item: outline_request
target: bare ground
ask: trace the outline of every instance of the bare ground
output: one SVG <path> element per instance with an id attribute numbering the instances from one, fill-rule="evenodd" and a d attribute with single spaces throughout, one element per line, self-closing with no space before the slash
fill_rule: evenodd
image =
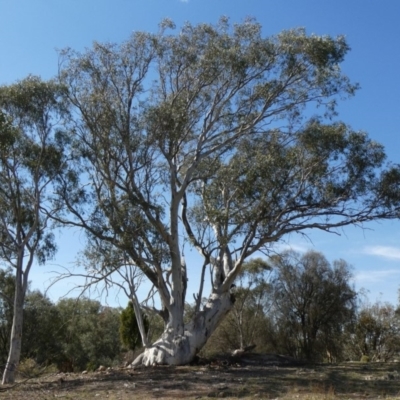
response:
<path id="1" fill-rule="evenodd" d="M 38 378 L 18 382 L 12 386 L 4 386 L 0 388 L 0 399 L 20 400 L 79 399 L 107 399 L 111 400 L 146 399 L 205 399 L 209 398 L 280 399 L 327 399 L 400 399 L 400 363 L 373 363 L 369 364 L 351 363 L 336 365 L 321 365 L 309 366 L 296 364 L 293 360 L 283 356 L 253 354 L 238 359 L 223 358 L 200 365 L 175 367 L 163 366 L 135 369 L 115 369 L 107 371 L 83 374 L 77 373 L 44 375 Z"/>

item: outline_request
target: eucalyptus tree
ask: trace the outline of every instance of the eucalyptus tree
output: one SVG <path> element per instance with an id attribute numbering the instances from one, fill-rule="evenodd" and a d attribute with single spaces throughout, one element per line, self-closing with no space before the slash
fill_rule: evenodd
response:
<path id="1" fill-rule="evenodd" d="M 60 185 L 59 192 L 73 218 L 65 216 L 63 221 L 86 229 L 90 236 L 109 243 L 127 256 L 145 275 L 160 297 L 159 313 L 165 320 L 165 330 L 159 340 L 149 345 L 135 363 L 152 364 L 183 364 L 191 361 L 232 307 L 231 287 L 247 259 L 253 254 L 264 251 L 290 233 L 314 229 L 326 231 L 379 218 L 393 218 L 399 209 L 400 168 L 384 165 L 384 149 L 364 133 L 354 131 L 343 123 L 334 121 L 337 99 L 353 95 L 357 87 L 341 72 L 340 65 L 349 49 L 344 37 L 310 36 L 302 29 L 289 30 L 272 37 L 264 37 L 260 25 L 252 19 L 232 26 L 223 17 L 217 25 L 188 23 L 176 34 L 168 29 L 174 28 L 172 21 L 163 21 L 157 34 L 136 32 L 123 44 L 99 43 L 81 53 L 67 49 L 60 54 L 60 80 L 68 89 L 68 99 L 71 104 L 76 144 L 80 152 L 80 167 L 85 171 L 81 183 Z M 196 295 L 197 306 L 190 322 L 184 323 L 184 306 L 189 272 L 199 283 L 199 291 Z M 211 289 L 205 305 L 201 304 L 208 275 Z M 189 251 L 198 251 L 201 261 L 187 262 Z"/>
<path id="2" fill-rule="evenodd" d="M 55 82 L 44 82 L 35 77 L 29 77 L 13 85 L 0 87 L 0 258 L 1 262 L 15 271 L 15 292 L 13 296 L 13 317 L 9 353 L 3 376 L 3 384 L 13 382 L 21 351 L 24 300 L 28 285 L 29 274 L 35 259 L 41 264 L 54 254 L 56 247 L 50 228 L 50 219 L 59 209 L 60 203 L 51 201 L 53 183 L 63 166 L 63 145 L 60 133 L 55 132 L 64 108 L 59 97 L 63 89 Z"/>

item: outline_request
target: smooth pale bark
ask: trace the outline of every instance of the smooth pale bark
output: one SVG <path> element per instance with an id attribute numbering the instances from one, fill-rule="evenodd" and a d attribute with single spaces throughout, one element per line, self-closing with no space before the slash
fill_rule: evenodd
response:
<path id="1" fill-rule="evenodd" d="M 21 284 L 17 282 L 14 302 L 14 313 L 12 325 L 10 345 L 9 353 L 6 365 L 4 371 L 3 375 L 2 384 L 7 384 L 14 383 L 15 379 L 15 375 L 20 359 L 22 340 L 23 318 L 23 310 L 24 300 L 25 294 Z"/>
<path id="2" fill-rule="evenodd" d="M 226 315 L 230 310 L 233 304 L 232 298 L 230 293 L 213 293 L 209 299 L 203 310 L 198 313 L 190 323 L 185 325 L 183 334 L 177 334 L 174 328 L 168 324 L 161 338 L 143 352 L 132 364 L 132 366 L 142 365 L 146 366 L 167 364 L 168 365 L 182 365 L 190 363 L 199 351 L 204 345 Z M 178 312 L 177 312 L 175 318 L 179 319 Z M 183 316 L 183 312 L 179 315 Z"/>
<path id="3" fill-rule="evenodd" d="M 142 314 L 142 310 L 140 308 L 139 302 L 136 293 L 133 291 L 131 294 L 131 299 L 135 315 L 142 341 L 144 347 L 148 347 L 149 343 L 148 344 L 147 334 L 145 328 Z"/>
<path id="4" fill-rule="evenodd" d="M 23 320 L 23 311 L 26 292 L 27 292 L 29 272 L 33 262 L 33 257 L 34 253 L 30 252 L 25 271 L 23 271 L 24 250 L 24 246 L 21 246 L 21 249 L 18 255 L 18 260 L 16 270 L 16 276 L 13 313 L 14 311 L 11 333 L 9 354 L 3 375 L 2 384 L 7 384 L 14 383 L 16 371 L 20 360 L 22 342 Z M 28 241 L 34 230 L 34 226 L 27 235 Z"/>

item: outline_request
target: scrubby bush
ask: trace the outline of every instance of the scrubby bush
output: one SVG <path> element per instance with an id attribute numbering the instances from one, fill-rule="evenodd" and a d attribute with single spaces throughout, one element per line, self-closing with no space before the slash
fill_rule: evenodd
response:
<path id="1" fill-rule="evenodd" d="M 30 358 L 26 358 L 21 361 L 19 365 L 17 370 L 19 378 L 24 379 L 37 377 L 43 374 L 56 373 L 58 370 L 57 366 L 54 364 L 43 366 L 37 363 L 34 359 Z"/>
<path id="2" fill-rule="evenodd" d="M 120 316 L 120 322 L 119 329 L 121 341 L 125 345 L 128 350 L 134 350 L 139 347 L 140 347 L 142 342 L 140 333 L 136 318 L 135 312 L 131 301 L 130 300 L 127 306 L 121 313 Z M 143 313 L 143 321 L 145 329 L 147 335 L 149 328 L 149 321 L 146 315 Z"/>

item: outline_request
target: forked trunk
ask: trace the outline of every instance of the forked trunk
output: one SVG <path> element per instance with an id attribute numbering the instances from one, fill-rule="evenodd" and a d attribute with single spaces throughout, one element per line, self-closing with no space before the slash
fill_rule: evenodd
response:
<path id="1" fill-rule="evenodd" d="M 14 313 L 12 325 L 10 345 L 9 353 L 6 365 L 4 371 L 3 375 L 2 384 L 7 384 L 14 383 L 15 379 L 15 375 L 20 359 L 22 340 L 23 314 L 24 293 L 23 293 L 22 289 L 16 291 L 14 303 Z"/>
<path id="2" fill-rule="evenodd" d="M 185 325 L 183 333 L 177 334 L 175 329 L 167 327 L 160 339 L 142 353 L 132 364 L 132 366 L 143 365 L 147 366 L 167 364 L 168 365 L 182 365 L 190 363 L 206 343 L 208 339 L 232 307 L 232 299 L 229 293 L 220 294 L 214 293 L 210 297 L 203 310 L 198 313 L 189 324 Z"/>

